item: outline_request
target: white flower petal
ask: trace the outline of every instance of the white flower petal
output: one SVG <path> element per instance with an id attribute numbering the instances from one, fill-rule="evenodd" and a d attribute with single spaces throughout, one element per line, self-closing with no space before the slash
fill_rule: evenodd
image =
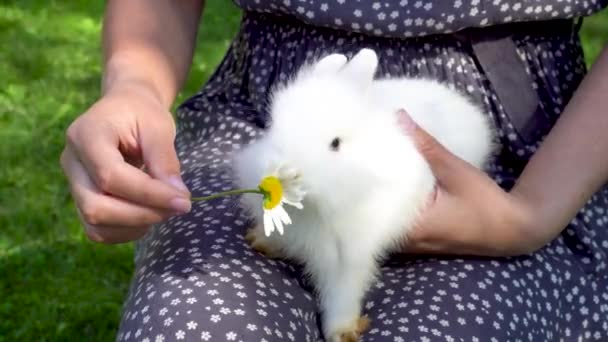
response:
<path id="1" fill-rule="evenodd" d="M 286 204 L 288 204 L 298 209 L 303 209 L 303 207 L 302 203 L 298 201 L 299 202 L 293 202 L 288 200 L 284 198 L 283 201 Z"/>
<path id="2" fill-rule="evenodd" d="M 283 224 L 281 221 L 279 214 L 275 211 L 281 206 L 277 206 L 271 213 L 272 220 L 278 231 L 280 235 L 283 235 L 284 231 Z"/>
<path id="3" fill-rule="evenodd" d="M 279 177 L 288 181 L 296 180 L 298 177 L 298 172 L 295 168 L 284 165 L 278 171 Z"/>
<path id="4" fill-rule="evenodd" d="M 300 202 L 303 200 L 305 193 L 304 193 L 300 191 L 293 191 L 293 189 L 291 189 L 286 192 L 284 192 L 284 199 L 285 199 L 291 202 Z"/>
<path id="5" fill-rule="evenodd" d="M 268 210 L 264 210 L 263 221 L 264 219 L 264 227 L 265 235 L 268 237 L 274 230 L 274 226 L 271 212 Z"/>
<path id="6" fill-rule="evenodd" d="M 277 214 L 283 223 L 287 225 L 291 224 L 292 222 L 288 214 L 282 205 L 279 205 L 279 206 L 275 208 L 275 210 Z"/>

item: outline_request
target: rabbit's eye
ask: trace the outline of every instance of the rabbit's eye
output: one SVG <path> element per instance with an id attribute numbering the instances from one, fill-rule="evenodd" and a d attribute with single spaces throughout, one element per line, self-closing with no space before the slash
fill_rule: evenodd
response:
<path id="1" fill-rule="evenodd" d="M 330 144 L 330 149 L 334 151 L 338 151 L 340 147 L 341 141 L 342 140 L 338 137 L 337 137 L 333 139 Z"/>

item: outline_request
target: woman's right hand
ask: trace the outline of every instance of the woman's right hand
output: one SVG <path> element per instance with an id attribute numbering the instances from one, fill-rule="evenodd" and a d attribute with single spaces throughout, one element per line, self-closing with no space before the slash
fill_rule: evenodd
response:
<path id="1" fill-rule="evenodd" d="M 148 231 L 150 225 L 160 222 L 174 215 L 188 212 L 191 207 L 190 194 L 180 177 L 180 167 L 174 146 L 175 124 L 172 116 L 152 89 L 141 84 L 129 84 L 114 87 L 69 126 L 66 135 L 66 145 L 61 156 L 61 165 L 69 181 L 72 195 L 76 203 L 80 218 L 83 223 L 88 237 L 93 241 L 107 243 L 120 243 L 138 239 Z"/>

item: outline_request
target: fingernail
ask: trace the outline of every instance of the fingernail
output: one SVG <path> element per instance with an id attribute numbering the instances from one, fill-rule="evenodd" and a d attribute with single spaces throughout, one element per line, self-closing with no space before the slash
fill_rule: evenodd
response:
<path id="1" fill-rule="evenodd" d="M 399 109 L 397 112 L 398 120 L 398 124 L 408 133 L 413 133 L 416 128 L 416 124 L 409 114 L 403 109 Z"/>
<path id="2" fill-rule="evenodd" d="M 188 188 L 186 186 L 183 182 L 181 178 L 178 176 L 170 176 L 168 180 L 169 184 L 170 184 L 175 188 L 180 191 L 185 192 L 189 192 Z"/>
<path id="3" fill-rule="evenodd" d="M 170 205 L 172 209 L 180 213 L 188 213 L 191 209 L 191 202 L 182 198 L 175 198 L 170 201 Z"/>

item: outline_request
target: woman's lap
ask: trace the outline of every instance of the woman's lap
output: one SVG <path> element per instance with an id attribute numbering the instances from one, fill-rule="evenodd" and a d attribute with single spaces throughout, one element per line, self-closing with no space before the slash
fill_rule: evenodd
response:
<path id="1" fill-rule="evenodd" d="M 295 341 L 315 341 L 305 338 L 306 332 L 317 333 L 314 306 L 314 297 L 302 287 L 295 268 L 285 263 L 266 259 L 251 250 L 243 239 L 243 227 L 232 224 L 230 230 L 222 223 L 222 218 L 212 215 L 219 223 L 209 223 L 213 227 L 205 228 L 198 224 L 190 224 L 196 220 L 195 214 L 188 217 L 182 217 L 183 226 L 174 226 L 175 219 L 159 227 L 147 239 L 152 245 L 147 246 L 139 257 L 138 270 L 125 306 L 119 339 L 128 340 L 127 336 L 141 340 L 148 336 L 152 342 L 164 335 L 165 341 L 181 338 L 212 341 L 227 340 L 258 341 L 265 337 L 269 341 L 278 333 Z"/>
<path id="2" fill-rule="evenodd" d="M 147 239 L 148 246 L 142 252 L 132 290 L 126 304 L 118 340 L 156 340 L 263 341 L 319 341 L 320 335 L 314 295 L 297 267 L 283 261 L 269 260 L 253 251 L 243 239 L 244 226 L 236 226 L 214 215 L 217 222 L 204 227 L 195 222 L 196 209 L 193 215 L 182 218 L 180 226 L 173 220 L 157 228 Z M 556 311 L 563 305 L 568 291 L 557 286 L 561 279 L 552 280 L 541 255 L 520 260 L 449 259 L 403 260 L 395 257 L 383 267 L 381 276 L 366 296 L 365 313 L 373 322 L 363 341 L 401 341 L 412 340 L 479 341 L 532 340 L 548 340 L 564 334 Z"/>
<path id="3" fill-rule="evenodd" d="M 185 340 L 232 341 L 321 341 L 315 297 L 298 266 L 285 261 L 270 260 L 252 250 L 243 239 L 248 223 L 233 198 L 223 198 L 212 202 L 196 203 L 190 214 L 174 218 L 156 227 L 139 244 L 136 275 L 124 309 L 118 340 L 157 341 Z M 435 259 L 394 256 L 383 266 L 381 275 L 367 295 L 364 313 L 371 318 L 372 324 L 363 341 L 389 341 L 424 340 L 467 341 L 546 340 L 565 335 L 565 326 L 575 335 L 582 324 L 569 322 L 564 326 L 564 317 L 573 316 L 566 300 L 570 288 L 576 287 L 574 274 L 565 280 L 564 271 L 577 273 L 577 265 L 566 263 L 542 250 L 533 256 L 514 259 Z M 227 158 L 220 157 L 232 147 L 209 144 L 203 147 L 190 147 L 185 155 L 184 179 L 195 195 L 218 191 L 232 187 L 226 174 Z M 208 159 L 213 150 L 220 159 Z"/>
<path id="4" fill-rule="evenodd" d="M 608 202 L 607 189 L 552 244 L 530 256 L 506 259 L 436 259 L 395 256 L 386 263 L 379 278 L 367 295 L 364 310 L 373 322 L 363 341 L 489 341 L 600 340 L 608 338 L 608 280 L 605 275 L 607 236 L 600 219 Z M 320 341 L 316 303 L 312 290 L 296 266 L 284 261 L 269 260 L 253 251 L 242 238 L 248 224 L 232 197 L 208 203 L 196 203 L 191 213 L 171 220 L 154 228 L 139 244 L 135 275 L 124 309 L 117 340 L 158 341 L 186 340 L 229 341 Z M 236 39 L 225 61 L 201 93 L 180 109 L 181 124 L 176 143 L 185 181 L 196 197 L 232 188 L 229 157 L 231 151 L 256 138 L 265 124 L 265 94 L 278 79 L 292 71 L 305 49 L 322 50 L 341 41 L 348 42 L 340 48 L 354 50 L 359 46 L 384 43 L 353 35 L 299 26 L 281 31 L 284 24 L 260 17 L 245 21 L 245 34 Z M 493 118 L 503 130 L 511 125 L 463 45 L 445 39 L 436 41 L 442 53 L 426 52 L 422 41 L 401 46 L 390 41 L 384 55 L 385 69 L 407 74 L 447 78 L 457 86 L 470 88 L 472 98 L 492 112 Z M 554 89 L 555 84 L 574 88 L 580 78 L 577 42 L 539 37 L 518 42 L 526 58 L 557 73 L 542 73 L 546 79 L 534 79 L 543 89 Z M 516 133 L 508 129 L 501 133 L 506 148 L 522 158 L 535 148 L 520 140 Z M 568 98 L 570 90 L 554 94 L 538 94 L 549 112 L 558 112 Z M 491 169 L 502 181 L 514 179 L 515 166 L 498 164 Z M 287 50 L 271 46 L 278 43 L 292 46 Z M 550 59 L 536 56 L 546 50 Z M 411 56 L 407 64 L 401 56 Z"/>

